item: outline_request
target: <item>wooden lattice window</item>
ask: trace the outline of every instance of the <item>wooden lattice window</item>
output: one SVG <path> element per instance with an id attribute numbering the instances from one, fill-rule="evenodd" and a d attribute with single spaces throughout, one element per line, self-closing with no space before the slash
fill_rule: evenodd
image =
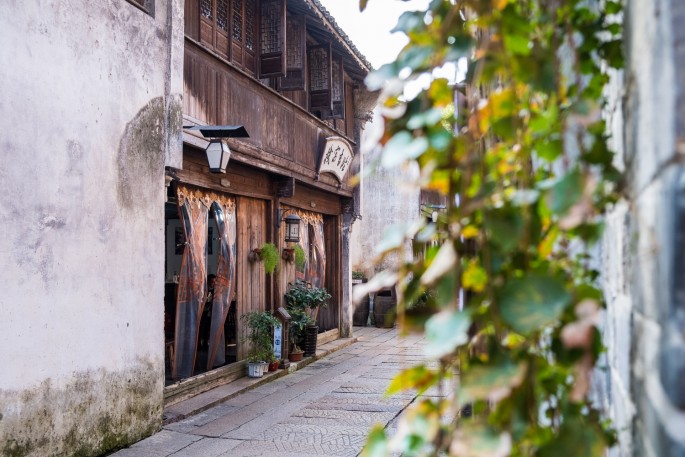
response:
<path id="1" fill-rule="evenodd" d="M 285 54 L 283 50 L 285 46 L 286 16 L 286 9 L 285 0 L 261 0 L 260 5 L 260 77 L 273 76 L 283 76 L 285 67 Z"/>
<path id="2" fill-rule="evenodd" d="M 256 74 L 256 16 L 257 0 L 231 0 L 231 17 L 230 21 L 231 27 L 231 62 L 248 72 L 254 75 Z"/>
<path id="3" fill-rule="evenodd" d="M 309 71 L 309 85 L 310 111 L 321 113 L 330 111 L 332 108 L 331 89 L 332 85 L 332 73 L 331 69 L 332 65 L 332 56 L 330 43 L 327 44 L 308 47 L 307 56 Z"/>
<path id="4" fill-rule="evenodd" d="M 331 89 L 331 103 L 332 107 L 330 111 L 322 111 L 322 118 L 343 119 L 345 115 L 344 103 L 345 97 L 344 89 L 345 85 L 344 80 L 344 73 L 342 56 L 334 56 L 331 61 L 332 84 Z"/>
<path id="5" fill-rule="evenodd" d="M 228 26 L 228 22 L 229 0 L 200 0 L 200 42 L 207 47 L 211 49 L 224 58 L 228 58 L 229 47 Z"/>
<path id="6" fill-rule="evenodd" d="M 288 16 L 286 20 L 286 72 L 285 76 L 279 79 L 279 90 L 305 90 L 305 66 L 306 60 L 305 56 L 306 46 L 306 21 L 305 16 Z"/>

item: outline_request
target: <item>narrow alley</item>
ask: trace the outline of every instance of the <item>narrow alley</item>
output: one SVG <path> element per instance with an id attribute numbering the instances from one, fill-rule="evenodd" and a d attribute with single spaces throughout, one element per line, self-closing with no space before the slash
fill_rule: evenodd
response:
<path id="1" fill-rule="evenodd" d="M 315 455 L 356 456 L 362 449 L 372 424 L 380 423 L 392 430 L 394 419 L 417 397 L 409 393 L 385 397 L 384 393 L 392 377 L 401 369 L 422 360 L 421 336 L 399 337 L 397 329 L 379 329 L 368 327 L 355 329 L 358 341 L 298 371 L 243 393 L 208 410 L 183 420 L 164 426 L 163 430 L 147 439 L 114 453 L 113 457 L 268 456 L 298 456 Z M 438 391 L 429 391 L 426 395 L 438 395 Z"/>

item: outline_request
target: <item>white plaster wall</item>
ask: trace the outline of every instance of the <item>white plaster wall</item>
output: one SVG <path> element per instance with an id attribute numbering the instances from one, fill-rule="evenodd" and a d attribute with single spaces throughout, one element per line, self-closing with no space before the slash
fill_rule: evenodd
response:
<path id="1" fill-rule="evenodd" d="M 379 266 L 374 267 L 369 263 L 373 260 L 375 248 L 382 239 L 386 229 L 395 224 L 406 224 L 419 218 L 420 189 L 413 185 L 418 175 L 418 167 L 414 164 L 404 166 L 391 169 L 380 168 L 363 179 L 361 212 L 362 218 L 354 223 L 351 238 L 351 262 L 353 271 L 363 271 L 369 276 L 389 266 L 393 259 L 389 258 Z M 372 120 L 366 124 L 362 137 L 362 153 L 363 167 L 368 170 L 381 152 L 375 143 L 382 133 L 382 120 L 377 109 Z M 411 255 L 411 246 L 407 245 L 407 254 Z"/>
<path id="2" fill-rule="evenodd" d="M 0 5 L 0 112 L 5 125 L 0 134 L 0 218 L 3 229 L 0 245 L 2 279 L 0 340 L 0 450 L 15 455 L 55 455 L 68 449 L 68 436 L 83 445 L 84 453 L 105 449 L 104 428 L 94 430 L 106 417 L 113 429 L 122 424 L 121 434 L 113 439 L 117 446 L 160 425 L 164 367 L 163 350 L 164 225 L 164 164 L 180 164 L 183 0 L 155 0 L 154 18 L 124 0 L 85 2 L 74 0 L 3 0 Z M 39 433 L 48 443 L 37 447 Z M 130 417 L 130 411 L 139 409 L 140 417 Z M 144 389 L 145 395 L 138 395 L 130 389 Z M 45 408 L 45 418 L 37 417 L 39 409 Z"/>

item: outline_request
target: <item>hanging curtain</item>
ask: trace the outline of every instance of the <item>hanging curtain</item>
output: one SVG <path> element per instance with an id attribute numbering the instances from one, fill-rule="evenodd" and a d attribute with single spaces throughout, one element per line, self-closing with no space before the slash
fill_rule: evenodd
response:
<path id="1" fill-rule="evenodd" d="M 296 279 L 305 281 L 307 283 L 311 283 L 311 270 L 312 260 L 311 249 L 312 237 L 310 237 L 310 226 L 315 226 L 318 224 L 323 224 L 323 219 L 321 214 L 295 208 L 283 205 L 282 209 L 285 211 L 292 211 L 300 217 L 300 239 L 299 244 L 305 253 L 305 264 L 301 267 L 296 269 L 295 276 Z M 283 224 L 281 230 L 281 237 L 285 237 L 285 229 Z"/>
<path id="2" fill-rule="evenodd" d="M 220 239 L 218 265 L 212 308 L 210 334 L 210 345 L 207 366 L 208 371 L 215 367 L 224 365 L 226 361 L 225 356 L 225 339 L 224 328 L 234 293 L 236 274 L 236 225 L 235 202 L 232 198 L 216 196 L 212 205 Z"/>
<path id="3" fill-rule="evenodd" d="M 308 282 L 310 282 L 313 287 L 320 288 L 324 287 L 325 281 L 325 270 L 326 262 L 324 238 L 324 228 L 322 219 L 310 224 L 310 259 L 308 275 Z"/>
<path id="4" fill-rule="evenodd" d="M 200 319 L 203 311 L 206 288 L 206 248 L 208 224 L 208 201 L 198 192 L 179 184 L 178 191 L 178 207 L 185 238 L 185 247 L 182 259 L 177 295 L 175 331 L 175 361 L 172 376 L 175 380 L 192 376 L 194 368 Z"/>
<path id="5" fill-rule="evenodd" d="M 300 238 L 299 245 L 303 250 L 305 254 L 305 261 L 303 265 L 299 267 L 296 266 L 296 270 L 295 277 L 300 280 L 306 281 L 309 261 L 308 255 L 309 249 L 309 239 L 308 235 L 309 233 L 308 228 L 309 224 L 302 219 L 299 224 L 300 226 Z"/>

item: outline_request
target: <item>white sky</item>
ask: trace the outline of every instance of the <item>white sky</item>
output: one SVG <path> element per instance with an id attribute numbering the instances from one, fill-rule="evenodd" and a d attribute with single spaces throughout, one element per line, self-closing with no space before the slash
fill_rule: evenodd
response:
<path id="1" fill-rule="evenodd" d="M 393 0 L 369 0 L 364 13 L 359 13 L 359 0 L 319 0 L 335 19 L 338 25 L 344 30 L 364 56 L 370 61 L 374 68 L 378 68 L 383 64 L 394 60 L 398 53 L 407 42 L 406 37 L 402 32 L 391 34 L 390 30 L 396 25 L 398 19 L 402 12 L 427 8 L 429 0 L 411 0 L 407 1 Z"/>

